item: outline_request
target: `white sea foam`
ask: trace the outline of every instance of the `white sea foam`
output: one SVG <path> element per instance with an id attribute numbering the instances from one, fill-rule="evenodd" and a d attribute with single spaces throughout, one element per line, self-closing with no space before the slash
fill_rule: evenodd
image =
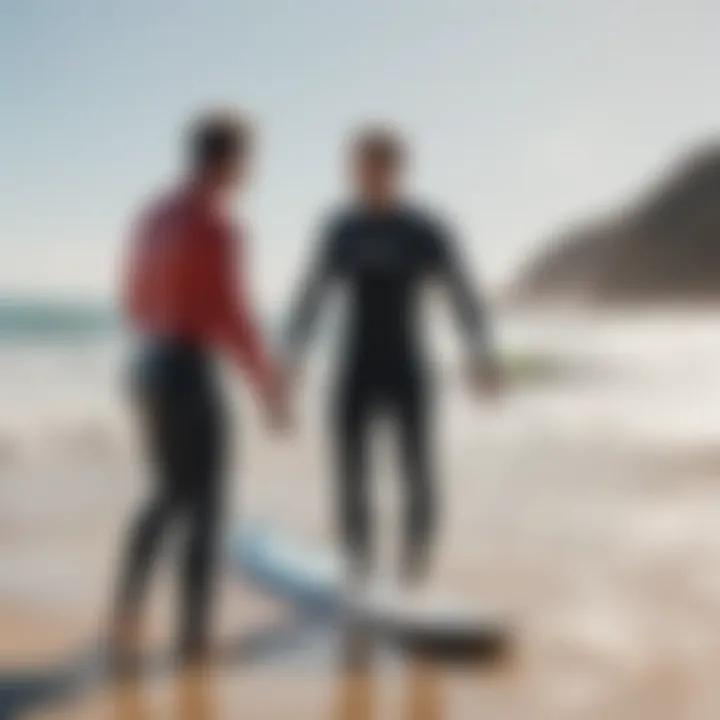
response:
<path id="1" fill-rule="evenodd" d="M 504 316 L 498 324 L 503 345 L 512 353 L 517 350 L 551 357 L 568 367 L 581 369 L 533 384 L 525 384 L 510 394 L 494 432 L 526 432 L 539 423 L 544 432 L 625 439 L 653 444 L 707 445 L 720 439 L 720 319 L 706 314 L 666 313 L 597 317 L 581 315 Z M 0 463 L 55 453 L 103 454 L 127 452 L 131 442 L 124 372 L 125 354 L 121 341 L 106 338 L 81 344 L 21 343 L 0 346 Z M 444 367 L 443 378 L 448 397 L 453 397 L 459 374 L 459 343 L 444 339 L 435 345 Z M 460 400 L 448 417 L 449 427 L 461 427 L 470 421 L 469 407 Z M 310 404 L 321 394 L 312 390 L 307 395 Z"/>

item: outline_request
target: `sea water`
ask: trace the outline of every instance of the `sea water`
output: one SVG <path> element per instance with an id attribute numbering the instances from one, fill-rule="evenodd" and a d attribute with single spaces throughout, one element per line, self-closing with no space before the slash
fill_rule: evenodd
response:
<path id="1" fill-rule="evenodd" d="M 556 433 L 607 435 L 650 444 L 711 445 L 720 439 L 720 313 L 676 311 L 598 313 L 555 311 L 524 313 L 501 312 L 496 319 L 497 334 L 507 355 L 520 354 L 556 365 L 558 371 L 517 384 L 504 404 L 504 422 L 521 424 L 539 413 Z M 0 303 L 0 463 L 60 453 L 120 453 L 128 451 L 127 383 L 125 370 L 130 350 L 113 314 L 101 307 L 80 305 L 61 308 L 51 304 Z M 457 389 L 462 355 L 461 344 L 445 328 L 435 345 L 438 373 L 449 394 Z M 327 378 L 328 357 L 320 358 L 315 378 Z M 309 393 L 311 403 L 320 393 Z"/>

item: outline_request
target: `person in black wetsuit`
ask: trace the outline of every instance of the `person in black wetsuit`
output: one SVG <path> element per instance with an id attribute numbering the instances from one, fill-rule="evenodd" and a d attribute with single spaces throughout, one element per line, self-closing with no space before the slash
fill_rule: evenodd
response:
<path id="1" fill-rule="evenodd" d="M 355 205 L 334 214 L 321 234 L 319 251 L 295 301 L 287 331 L 289 366 L 296 366 L 313 328 L 326 290 L 333 284 L 342 284 L 349 293 L 349 317 L 332 418 L 337 464 L 338 508 L 342 537 L 352 578 L 364 578 L 372 566 L 372 522 L 368 499 L 367 465 L 369 430 L 376 417 L 387 414 L 399 424 L 406 504 L 402 567 L 404 578 L 412 583 L 425 577 L 437 521 L 437 501 L 430 446 L 432 411 L 430 384 L 419 328 L 420 294 L 427 280 L 438 280 L 447 287 L 470 351 L 470 379 L 474 389 L 493 392 L 499 388 L 498 366 L 492 350 L 486 310 L 478 295 L 471 287 L 453 237 L 445 224 L 400 199 L 400 182 L 406 153 L 399 138 L 389 130 L 374 128 L 361 132 L 352 149 L 351 164 L 356 197 Z"/>

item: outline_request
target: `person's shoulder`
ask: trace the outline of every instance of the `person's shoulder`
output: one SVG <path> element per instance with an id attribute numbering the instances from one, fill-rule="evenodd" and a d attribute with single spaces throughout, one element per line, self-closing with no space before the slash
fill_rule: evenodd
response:
<path id="1" fill-rule="evenodd" d="M 403 220 L 415 231 L 421 234 L 431 236 L 437 238 L 443 238 L 448 232 L 450 227 L 450 223 L 442 213 L 436 209 L 426 204 L 415 201 L 406 203 L 403 209 Z"/>
<path id="2" fill-rule="evenodd" d="M 336 237 L 344 233 L 356 223 L 358 219 L 358 213 L 356 209 L 348 204 L 337 204 L 323 211 L 321 225 L 326 236 Z"/>
<path id="3" fill-rule="evenodd" d="M 170 188 L 164 187 L 156 189 L 145 196 L 137 205 L 133 215 L 135 224 L 146 227 L 150 225 L 154 225 L 158 222 L 164 220 L 173 214 L 177 214 L 181 207 L 182 203 L 180 194 L 176 188 Z"/>

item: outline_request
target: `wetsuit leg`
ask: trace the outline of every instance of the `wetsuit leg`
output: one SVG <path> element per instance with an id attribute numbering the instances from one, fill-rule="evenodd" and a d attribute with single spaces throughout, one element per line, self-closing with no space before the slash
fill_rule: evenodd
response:
<path id="1" fill-rule="evenodd" d="M 128 533 L 129 537 L 117 599 L 116 614 L 118 620 L 135 616 L 144 599 L 149 575 L 158 553 L 158 548 L 166 525 L 175 509 L 163 492 L 157 492 L 151 500 L 139 510 Z"/>
<path id="2" fill-rule="evenodd" d="M 177 516 L 183 505 L 184 498 L 183 485 L 179 480 L 182 473 L 182 459 L 177 451 L 180 419 L 176 411 L 180 401 L 170 390 L 171 378 L 174 368 L 169 359 L 148 353 L 140 357 L 133 369 L 132 394 L 142 432 L 145 452 L 151 465 L 151 493 L 138 512 L 130 527 L 117 598 L 117 614 L 122 617 L 136 614 L 144 600 L 151 571 L 156 559 L 167 525 Z"/>
<path id="3" fill-rule="evenodd" d="M 217 555 L 220 530 L 220 510 L 222 502 L 223 449 L 224 441 L 222 410 L 211 389 L 200 392 L 192 419 L 193 447 L 187 458 L 187 533 L 181 580 L 180 636 L 182 653 L 189 656 L 204 652 L 208 637 L 214 584 L 214 568 Z"/>
<path id="4" fill-rule="evenodd" d="M 182 646 L 198 646 L 205 632 L 211 579 L 212 539 L 217 531 L 217 499 L 220 483 L 222 421 L 205 362 L 201 357 L 183 350 L 165 349 L 142 358 L 136 376 L 136 391 L 145 438 L 153 468 L 153 496 L 141 511 L 131 530 L 118 597 L 119 615 L 137 612 L 145 594 L 151 570 L 161 542 L 171 521 L 184 520 L 189 531 L 182 591 Z"/>
<path id="5" fill-rule="evenodd" d="M 332 414 L 336 464 L 336 480 L 337 516 L 339 520 L 341 538 L 351 573 L 356 577 L 364 577 L 370 570 L 373 558 L 372 537 L 372 521 L 368 483 L 368 447 L 373 398 L 371 388 L 360 372 L 353 372 L 340 384 L 335 400 L 336 406 Z"/>
<path id="6" fill-rule="evenodd" d="M 422 579 L 428 570 L 436 523 L 437 507 L 434 474 L 433 470 L 431 440 L 429 431 L 430 419 L 428 388 L 424 379 L 417 372 L 407 372 L 394 383 L 393 411 L 399 424 L 400 448 L 405 497 L 404 508 L 405 512 L 402 557 L 402 573 L 409 581 Z"/>

